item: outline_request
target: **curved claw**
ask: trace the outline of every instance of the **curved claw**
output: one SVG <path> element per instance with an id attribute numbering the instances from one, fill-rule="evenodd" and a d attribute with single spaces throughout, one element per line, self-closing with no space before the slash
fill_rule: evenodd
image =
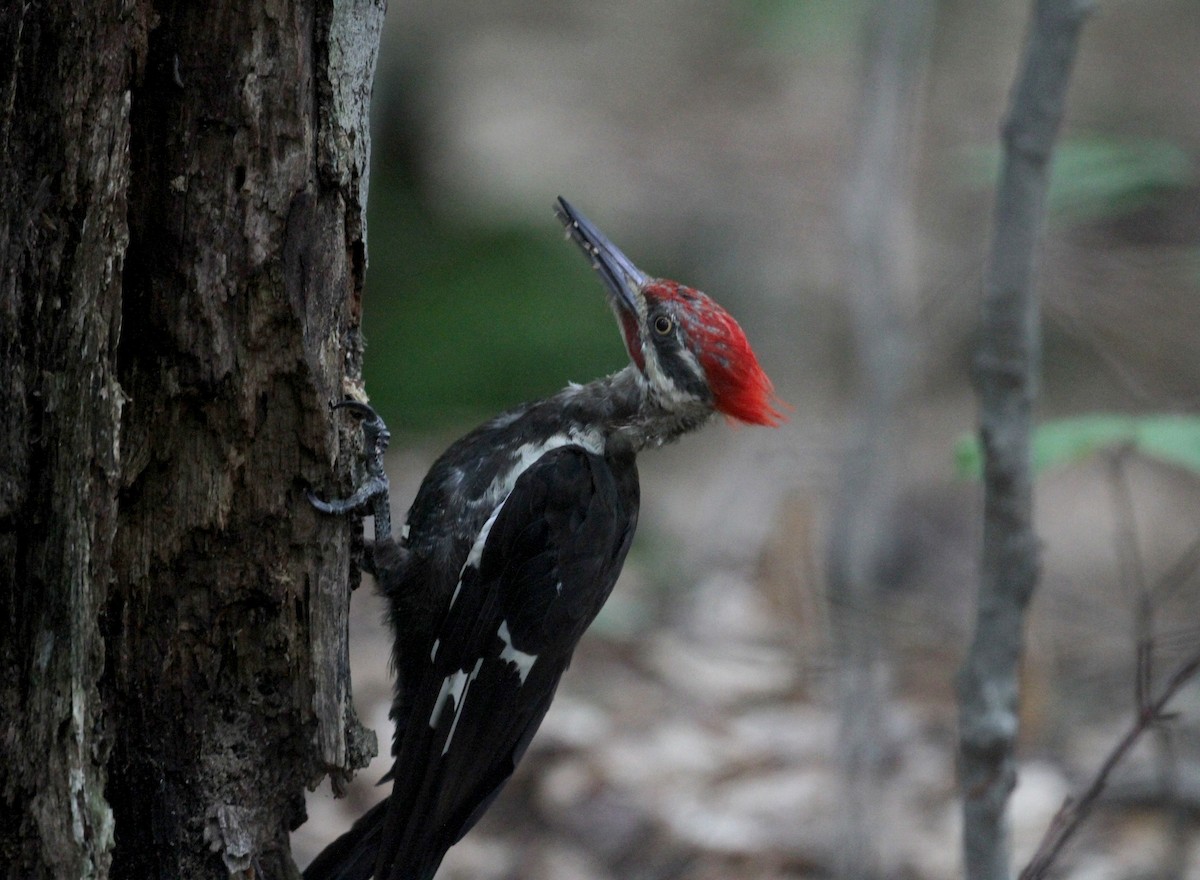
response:
<path id="1" fill-rule="evenodd" d="M 365 453 L 368 458 L 368 465 L 372 464 L 372 456 L 377 455 L 382 456 L 390 442 L 390 432 L 381 416 L 369 405 L 351 398 L 347 398 L 330 405 L 332 410 L 347 409 L 362 417 L 362 428 L 364 433 Z"/>
<path id="2" fill-rule="evenodd" d="M 306 489 L 306 496 L 315 509 L 329 515 L 343 515 L 360 511 L 373 516 L 376 542 L 391 538 L 390 506 L 389 501 L 390 485 L 383 467 L 383 456 L 390 441 L 390 433 L 384 421 L 372 407 L 359 401 L 347 398 L 331 405 L 331 409 L 348 409 L 363 417 L 362 428 L 364 436 L 364 454 L 367 479 L 347 498 L 324 501 L 310 489 Z"/>
<path id="3" fill-rule="evenodd" d="M 326 502 L 310 489 L 306 490 L 307 498 L 314 508 L 323 513 L 334 515 L 340 515 L 367 510 L 370 504 L 380 498 L 386 498 L 390 487 L 386 478 L 378 479 L 371 477 L 358 487 L 352 495 L 343 499 L 332 499 Z"/>
<path id="4" fill-rule="evenodd" d="M 378 417 L 376 412 L 370 405 L 353 398 L 348 397 L 330 404 L 330 409 L 334 410 L 346 408 L 365 416 Z"/>

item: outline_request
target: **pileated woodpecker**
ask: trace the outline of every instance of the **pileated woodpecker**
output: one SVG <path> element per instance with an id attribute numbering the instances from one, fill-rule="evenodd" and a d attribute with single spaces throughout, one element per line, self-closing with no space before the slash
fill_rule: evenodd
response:
<path id="1" fill-rule="evenodd" d="M 601 275 L 632 363 L 615 374 L 509 410 L 451 445 L 433 465 L 418 491 L 398 540 L 391 538 L 386 479 L 380 462 L 388 433 L 379 417 L 362 403 L 345 404 L 363 415 L 369 479 L 351 498 L 327 503 L 309 495 L 317 509 L 334 515 L 360 510 L 374 514 L 376 539 L 363 567 L 373 572 L 389 604 L 397 682 L 391 716 L 396 725 L 391 794 L 321 853 L 305 872 L 306 879 L 431 880 L 448 849 L 476 823 L 510 777 L 546 713 L 573 650 L 609 595 L 631 544 L 640 506 L 635 454 L 700 427 L 715 411 L 748 423 L 777 426 L 782 420 L 770 383 L 736 321 L 703 292 L 645 275 L 590 222 L 560 197 L 555 213 Z"/>

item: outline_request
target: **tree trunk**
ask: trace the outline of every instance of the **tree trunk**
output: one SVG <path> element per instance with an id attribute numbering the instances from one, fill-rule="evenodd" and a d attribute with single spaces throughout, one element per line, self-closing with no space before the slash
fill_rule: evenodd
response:
<path id="1" fill-rule="evenodd" d="M 339 779 L 363 764 L 373 744 L 351 709 L 345 639 L 352 525 L 314 517 L 302 496 L 306 482 L 328 489 L 330 467 L 350 461 L 355 433 L 335 432 L 327 404 L 359 386 L 368 139 L 366 112 L 385 0 L 336 2 L 4 2 L 0 12 L 0 395 L 0 618 L 9 622 L 0 645 L 0 866 L 8 877 L 156 877 L 295 876 L 286 836 L 303 818 L 303 789 L 329 771 Z"/>

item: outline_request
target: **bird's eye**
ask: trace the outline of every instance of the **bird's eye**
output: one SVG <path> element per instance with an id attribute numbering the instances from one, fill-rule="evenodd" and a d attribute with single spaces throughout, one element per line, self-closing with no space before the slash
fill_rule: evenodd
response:
<path id="1" fill-rule="evenodd" d="M 654 319 L 654 328 L 657 333 L 661 335 L 668 335 L 673 329 L 673 323 L 671 319 L 664 315 L 660 315 Z"/>

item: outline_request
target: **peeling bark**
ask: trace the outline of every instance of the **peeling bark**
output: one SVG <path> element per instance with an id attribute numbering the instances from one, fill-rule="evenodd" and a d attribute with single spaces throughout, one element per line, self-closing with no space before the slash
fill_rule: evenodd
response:
<path id="1" fill-rule="evenodd" d="M 327 405 L 359 385 L 368 143 L 367 110 L 384 0 L 310 4 L 281 2 L 28 4 L 9 0 L 0 17 L 0 347 L 0 614 L 13 623 L 0 647 L 0 869 L 12 877 L 223 877 L 253 868 L 275 878 L 294 875 L 286 834 L 303 819 L 303 789 L 328 772 L 340 780 L 364 763 L 375 743 L 352 714 L 347 661 L 346 620 L 352 525 L 315 518 L 302 499 L 305 483 L 324 485 L 335 461 L 345 465 L 353 445 L 335 431 Z"/>

